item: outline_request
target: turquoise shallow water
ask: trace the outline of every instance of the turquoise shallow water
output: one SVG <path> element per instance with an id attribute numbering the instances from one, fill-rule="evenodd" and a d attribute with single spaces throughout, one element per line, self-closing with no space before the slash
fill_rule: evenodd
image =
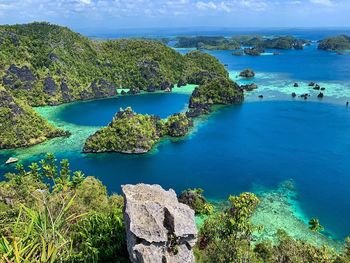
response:
<path id="1" fill-rule="evenodd" d="M 327 230 L 326 234 L 341 239 L 350 234 L 350 153 L 350 110 L 343 105 L 350 97 L 350 55 L 338 55 L 317 50 L 312 46 L 303 51 L 282 51 L 280 56 L 242 57 L 232 56 L 230 51 L 215 51 L 209 52 L 226 64 L 232 78 L 241 83 L 257 82 L 259 86 L 258 90 L 247 95 L 245 104 L 221 108 L 212 115 L 199 120 L 192 134 L 182 140 L 163 140 L 153 152 L 144 155 L 134 156 L 116 154 L 84 155 L 81 151 L 85 139 L 100 127 L 107 124 L 120 107 L 132 106 L 137 112 L 155 114 L 165 118 L 171 114 L 185 109 L 193 86 L 178 89 L 172 94 L 161 93 L 122 97 L 37 109 L 40 113 L 58 126 L 70 130 L 73 135 L 69 138 L 59 138 L 31 148 L 0 152 L 0 164 L 10 156 L 16 156 L 25 164 L 40 159 L 47 152 L 53 152 L 60 158 L 69 158 L 72 164 L 72 169 L 81 169 L 88 175 L 93 175 L 101 179 L 110 192 L 120 192 L 120 184 L 142 182 L 160 184 L 166 188 L 172 188 L 179 192 L 189 187 L 200 187 L 204 189 L 207 196 L 212 199 L 224 199 L 230 194 L 237 194 L 243 191 L 267 192 L 271 190 L 272 198 L 278 197 L 277 208 L 279 204 L 290 206 L 279 218 L 261 213 L 259 219 L 280 220 L 289 220 L 291 231 L 297 232 L 297 238 L 308 229 L 304 227 L 300 229 L 300 222 L 305 223 L 310 217 L 318 217 Z M 280 196 L 279 184 L 293 178 L 296 189 L 292 202 Z M 311 90 L 307 85 L 309 81 L 315 81 L 326 87 L 325 98 L 321 101 L 316 98 L 318 92 Z M 237 78 L 237 72 L 251 66 L 257 73 L 256 78 L 248 81 Z M 299 99 L 292 100 L 289 95 L 294 91 L 298 93 L 311 92 L 312 96 L 307 102 Z M 14 167 L 0 165 L 0 176 Z M 264 94 L 264 101 L 256 101 L 259 94 Z M 295 81 L 301 84 L 299 88 L 292 88 Z M 288 212 L 296 216 L 291 218 Z M 181 50 L 184 54 L 188 50 Z"/>

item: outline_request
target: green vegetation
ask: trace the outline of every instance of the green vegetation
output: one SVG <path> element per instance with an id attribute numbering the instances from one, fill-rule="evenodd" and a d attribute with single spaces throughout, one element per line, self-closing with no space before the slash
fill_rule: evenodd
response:
<path id="1" fill-rule="evenodd" d="M 45 159 L 26 168 L 19 164 L 16 173 L 10 173 L 6 175 L 6 180 L 0 182 L 0 262 L 128 262 L 123 212 L 123 198 L 118 195 L 108 195 L 105 186 L 98 180 L 93 177 L 86 177 L 79 171 L 71 172 L 69 161 L 65 160 L 58 162 L 52 154 L 48 154 Z M 259 199 L 253 193 L 243 193 L 238 196 L 230 196 L 228 205 L 221 209 L 214 212 L 212 206 L 203 198 L 203 189 L 188 189 L 180 195 L 179 200 L 195 209 L 196 214 L 206 214 L 207 218 L 199 230 L 198 242 L 195 248 L 196 262 L 216 262 L 277 263 L 281 262 L 290 263 L 298 262 L 303 263 L 345 263 L 350 262 L 350 239 L 346 238 L 343 252 L 339 253 L 326 246 L 317 247 L 300 240 L 296 240 L 288 236 L 284 231 L 276 229 L 277 242 L 273 243 L 269 241 L 256 242 L 253 237 L 253 233 L 261 230 L 263 226 L 256 226 L 252 224 L 251 219 L 254 212 L 259 203 Z"/>
<path id="2" fill-rule="evenodd" d="M 203 84 L 206 82 L 218 77 L 229 78 L 229 75 L 224 66 L 214 57 L 208 54 L 197 51 L 192 51 L 185 55 L 185 58 L 187 62 L 187 67 L 185 75 L 187 76 L 187 82 L 191 84 Z"/>
<path id="3" fill-rule="evenodd" d="M 188 189 L 184 191 L 180 194 L 178 198 L 179 202 L 183 203 L 189 206 L 194 210 L 196 215 L 209 215 L 213 213 L 214 209 L 213 205 L 212 205 L 208 202 L 207 201 L 203 195 L 204 190 L 199 188 L 195 188 L 197 189 Z"/>
<path id="4" fill-rule="evenodd" d="M 129 106 L 126 110 L 121 110 L 117 113 L 112 121 L 108 126 L 101 129 L 87 139 L 84 148 L 84 152 L 89 153 L 112 152 L 118 152 L 132 154 L 136 154 L 145 153 L 151 150 L 152 148 L 163 136 L 168 135 L 172 137 L 179 137 L 184 136 L 189 133 L 190 129 L 193 124 L 192 120 L 182 113 L 177 113 L 171 116 L 165 121 L 161 120 L 158 116 L 136 114 Z"/>
<path id="5" fill-rule="evenodd" d="M 17 173 L 11 173 L 6 175 L 7 180 L 0 182 L 0 262 L 7 262 L 127 262 L 126 240 L 122 210 L 123 206 L 123 198 L 116 195 L 108 196 L 106 189 L 101 182 L 92 177 L 86 177 L 79 171 L 71 173 L 68 160 L 61 160 L 59 167 L 54 155 L 48 154 L 46 158 L 38 163 L 33 163 L 26 169 L 21 165 L 17 165 Z"/>
<path id="6" fill-rule="evenodd" d="M 253 233 L 260 230 L 264 226 L 254 226 L 251 222 L 251 217 L 259 203 L 258 197 L 251 193 L 244 193 L 238 196 L 229 196 L 229 206 L 224 211 L 220 211 L 209 216 L 205 221 L 199 232 L 199 238 L 195 252 L 197 262 L 216 262 L 220 263 L 233 262 L 260 263 L 277 263 L 281 262 L 288 263 L 293 263 L 297 262 L 304 263 L 345 263 L 350 261 L 349 248 L 349 239 L 346 240 L 344 247 L 344 252 L 339 254 L 330 248 L 325 246 L 321 247 L 316 247 L 300 240 L 296 240 L 290 237 L 282 230 L 276 229 L 277 242 L 273 244 L 269 241 L 265 241 L 258 243 L 253 240 Z"/>
<path id="7" fill-rule="evenodd" d="M 301 39 L 298 39 L 292 36 L 285 36 L 269 38 L 265 38 L 261 36 L 248 35 L 244 35 L 242 36 L 237 36 L 233 37 L 233 40 L 244 46 L 249 46 L 264 49 L 264 48 L 273 49 L 303 49 L 304 45 L 309 43 L 309 41 Z"/>
<path id="8" fill-rule="evenodd" d="M 324 50 L 339 51 L 350 50 L 350 37 L 345 35 L 340 35 L 338 36 L 327 38 L 321 41 L 318 46 L 318 49 Z"/>
<path id="9" fill-rule="evenodd" d="M 29 106 L 25 103 L 15 98 L 8 92 L 0 86 L 0 149 L 21 147 L 33 145 L 44 141 L 50 138 L 69 135 L 69 134 L 52 126 L 38 114 Z"/>
<path id="10" fill-rule="evenodd" d="M 176 45 L 177 48 L 193 48 L 209 50 L 235 50 L 240 48 L 240 44 L 232 39 L 228 39 L 224 37 L 220 36 L 203 36 L 187 37 L 183 36 L 185 37 L 178 37 L 177 39 L 178 41 Z"/>
<path id="11" fill-rule="evenodd" d="M 309 222 L 310 230 L 317 232 L 322 231 L 323 231 L 324 227 L 320 224 L 318 219 L 314 218 L 312 218 Z"/>
<path id="12" fill-rule="evenodd" d="M 206 114 L 211 111 L 211 106 L 213 105 L 222 104 L 226 105 L 228 104 L 239 103 L 243 101 L 243 93 L 237 83 L 234 82 L 228 78 L 216 78 L 211 81 L 204 83 L 206 84 L 201 85 L 194 90 L 191 96 L 189 106 L 190 110 L 188 114 L 189 116 L 194 117 L 198 116 L 202 114 Z"/>
<path id="13" fill-rule="evenodd" d="M 186 116 L 186 114 L 181 113 L 178 113 L 174 114 L 168 118 L 166 124 L 167 134 L 172 137 L 180 137 L 184 136 L 189 133 L 190 127 L 193 126 L 193 122 L 190 118 Z"/>
<path id="14" fill-rule="evenodd" d="M 84 148 L 84 152 L 111 152 L 134 153 L 143 153 L 148 152 L 164 133 L 164 122 L 158 117 L 147 115 L 137 114 L 133 112 L 131 108 L 126 108 L 128 109 L 118 111 L 111 123 L 106 127 L 98 131 L 87 139 Z"/>
<path id="15" fill-rule="evenodd" d="M 45 23 L 33 23 L 24 25 L 0 26 L 0 77 L 5 88 L 18 98 L 24 99 L 31 105 L 50 105 L 64 103 L 76 100 L 90 99 L 115 96 L 117 87 L 130 88 L 134 93 L 140 90 L 153 90 L 170 88 L 181 79 L 187 81 L 187 72 L 192 65 L 191 56 L 183 56 L 177 52 L 158 41 L 142 40 L 125 40 L 93 41 L 67 28 Z M 209 67 L 208 65 L 195 62 L 197 67 L 188 73 L 193 74 L 193 70 L 202 70 L 201 66 Z M 209 63 L 217 63 L 214 67 L 219 68 L 220 64 L 217 60 L 212 59 Z M 208 55 L 204 55 L 204 60 L 208 62 Z M 202 55 L 197 54 L 196 58 Z"/>

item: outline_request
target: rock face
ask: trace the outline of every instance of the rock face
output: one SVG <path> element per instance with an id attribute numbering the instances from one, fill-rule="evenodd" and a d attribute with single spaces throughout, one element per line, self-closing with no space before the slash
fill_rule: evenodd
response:
<path id="1" fill-rule="evenodd" d="M 56 93 L 57 87 L 55 82 L 52 77 L 46 77 L 44 81 L 44 92 L 49 95 L 52 96 L 54 96 Z"/>
<path id="2" fill-rule="evenodd" d="M 11 64 L 11 65 L 6 72 L 6 74 L 3 78 L 3 82 L 4 86 L 8 87 L 14 90 L 19 89 L 27 90 L 31 90 L 33 88 L 33 84 L 36 80 L 35 76 L 34 75 L 30 69 L 26 66 L 24 66 L 20 68 L 13 64 Z"/>
<path id="3" fill-rule="evenodd" d="M 122 186 L 125 203 L 124 213 L 127 233 L 127 242 L 128 250 L 131 262 L 144 263 L 162 263 L 195 262 L 192 249 L 196 242 L 197 232 L 194 217 L 194 211 L 186 205 L 179 203 L 175 192 L 171 189 L 166 192 L 160 185 L 153 185 L 140 184 L 136 185 L 126 185 Z"/>
<path id="4" fill-rule="evenodd" d="M 184 136 L 189 133 L 189 128 L 193 126 L 193 122 L 186 114 L 180 113 L 176 113 L 169 117 L 167 122 L 166 124 L 167 130 L 167 134 L 170 136 L 175 137 L 179 137 Z"/>
<path id="5" fill-rule="evenodd" d="M 245 91 L 249 92 L 254 90 L 258 88 L 259 87 L 255 84 L 254 83 L 250 84 L 242 85 L 239 87 Z"/>

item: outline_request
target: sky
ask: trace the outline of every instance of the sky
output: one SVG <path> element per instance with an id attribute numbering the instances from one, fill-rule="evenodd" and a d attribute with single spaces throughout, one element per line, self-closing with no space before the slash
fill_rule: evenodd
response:
<path id="1" fill-rule="evenodd" d="M 34 21 L 44 21 L 67 26 L 77 30 L 107 31 L 113 29 L 131 28 L 188 27 L 226 27 L 230 28 L 265 27 L 350 27 L 350 0 L 209 0 L 177 0 L 55 0 L 0 0 L 0 24 L 28 23 Z"/>

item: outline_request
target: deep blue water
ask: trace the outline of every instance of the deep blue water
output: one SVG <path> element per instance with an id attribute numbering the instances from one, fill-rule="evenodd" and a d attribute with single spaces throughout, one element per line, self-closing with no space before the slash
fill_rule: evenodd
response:
<path id="1" fill-rule="evenodd" d="M 83 155 L 78 151 L 72 155 L 63 150 L 56 152 L 58 158 L 69 158 L 72 164 L 72 169 L 80 169 L 89 175 L 93 175 L 101 179 L 110 192 L 120 192 L 120 185 L 127 183 L 157 183 L 167 188 L 172 188 L 179 192 L 189 187 L 202 187 L 209 198 L 225 198 L 229 195 L 251 190 L 253 185 L 257 183 L 272 188 L 287 179 L 294 179 L 299 195 L 300 204 L 307 217 L 318 217 L 323 225 L 340 238 L 350 234 L 350 108 L 324 102 L 296 101 L 274 101 L 248 102 L 224 108 L 212 115 L 199 126 L 197 132 L 183 140 L 162 142 L 156 151 L 146 155 L 132 156 L 117 154 Z M 315 44 L 302 51 L 282 51 L 280 56 L 240 57 L 232 56 L 230 51 L 209 51 L 227 66 L 228 71 L 239 71 L 249 66 L 259 73 L 274 73 L 278 85 L 284 85 L 282 81 L 307 81 L 344 82 L 344 89 L 350 89 L 349 81 L 350 71 L 350 55 L 337 55 L 331 52 L 318 51 Z M 82 127 L 106 125 L 120 107 L 132 106 L 136 112 L 155 114 L 165 117 L 183 109 L 188 101 L 188 95 L 170 94 L 152 94 L 86 102 L 73 103 L 62 108 L 53 120 L 76 124 Z M 307 39 L 317 40 L 325 36 L 349 32 L 337 31 L 296 31 L 288 32 Z M 17 152 L 0 152 L 0 164 L 10 156 Z M 32 156 L 31 160 L 23 160 L 24 164 L 39 159 L 45 152 L 45 145 L 39 155 Z M 9 170 L 0 165 L 0 176 Z M 224 32 L 216 32 L 218 36 Z"/>
<path id="2" fill-rule="evenodd" d="M 116 154 L 83 155 L 79 152 L 68 156 L 64 151 L 55 153 L 58 158 L 70 158 L 72 169 L 82 170 L 88 175 L 93 175 L 102 180 L 110 192 L 120 192 L 120 185 L 128 183 L 156 183 L 168 188 L 172 188 L 179 192 L 189 187 L 202 187 L 209 198 L 226 198 L 228 195 L 250 190 L 255 183 L 268 187 L 275 187 L 285 180 L 294 179 L 300 197 L 299 201 L 307 217 L 317 216 L 327 228 L 342 237 L 350 234 L 350 226 L 348 222 L 350 215 L 350 153 L 350 109 L 341 106 L 323 103 L 296 101 L 266 101 L 264 102 L 252 102 L 221 109 L 206 120 L 191 137 L 183 140 L 163 143 L 159 145 L 158 152 L 136 156 Z M 85 112 L 87 103 L 72 104 L 72 111 Z M 89 114 L 89 125 L 101 125 L 101 120 L 95 112 L 95 117 Z M 105 100 L 94 101 L 95 111 L 105 110 Z M 71 122 L 85 125 L 78 113 L 68 117 Z M 154 105 L 153 113 L 163 114 L 163 108 Z M 143 97 L 139 96 L 132 99 L 137 98 L 142 105 Z M 40 157 L 34 155 L 32 161 Z M 100 112 L 102 117 L 105 112 Z M 107 100 L 107 104 L 112 102 Z"/>
<path id="3" fill-rule="evenodd" d="M 223 51 L 212 51 L 210 53 L 220 59 L 225 64 L 229 64 L 228 70 L 240 70 L 249 67 L 258 72 L 281 73 L 287 75 L 290 79 L 305 81 L 349 81 L 350 71 L 350 55 L 338 55 L 335 53 L 317 50 L 315 43 L 312 47 L 305 47 L 304 51 L 296 50 L 288 50 L 284 51 L 278 50 L 281 54 L 277 56 L 262 56 L 258 57 L 246 56 L 237 57 L 234 59 L 230 58 L 228 54 L 223 53 Z M 271 53 L 277 50 L 270 50 Z"/>
<path id="4" fill-rule="evenodd" d="M 266 50 L 266 52 L 278 52 L 281 54 L 273 57 L 273 55 L 254 57 L 255 56 L 233 56 L 231 51 L 208 51 L 206 52 L 218 58 L 223 64 L 228 64 L 227 69 L 230 71 L 240 71 L 246 68 L 252 68 L 255 72 L 274 73 L 281 74 L 280 78 L 285 80 L 287 78 L 297 81 L 343 81 L 349 81 L 350 73 L 350 54 L 343 55 L 339 55 L 333 52 L 322 51 L 317 49 L 317 44 L 313 42 L 312 46 L 306 47 L 302 50 Z M 181 53 L 187 53 L 189 50 L 180 50 Z"/>
<path id="5" fill-rule="evenodd" d="M 162 118 L 167 117 L 172 114 L 183 110 L 189 102 L 189 95 L 177 94 L 175 95 L 167 93 L 159 93 L 150 95 L 148 94 L 137 96 L 128 96 L 108 99 L 74 103 L 64 108 L 57 114 L 56 118 L 59 120 L 85 126 L 102 126 L 106 125 L 110 122 L 117 111 L 121 108 L 125 108 L 131 106 L 135 112 L 143 114 L 156 114 Z"/>

